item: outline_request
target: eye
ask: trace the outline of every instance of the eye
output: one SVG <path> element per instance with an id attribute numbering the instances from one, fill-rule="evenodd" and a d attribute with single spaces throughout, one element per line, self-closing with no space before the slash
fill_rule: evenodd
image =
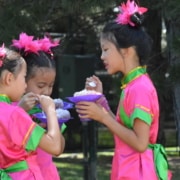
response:
<path id="1" fill-rule="evenodd" d="M 108 48 L 106 47 L 102 47 L 102 51 L 106 52 L 107 50 L 108 52 Z"/>
<path id="2" fill-rule="evenodd" d="M 44 88 L 44 85 L 39 85 L 38 88 L 40 89 Z"/>

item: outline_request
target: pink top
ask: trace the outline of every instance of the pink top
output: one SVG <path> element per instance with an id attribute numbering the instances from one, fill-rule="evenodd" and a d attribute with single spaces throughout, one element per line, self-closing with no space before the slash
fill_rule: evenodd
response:
<path id="1" fill-rule="evenodd" d="M 42 149 L 38 148 L 37 151 L 37 160 L 39 167 L 40 165 L 41 172 L 44 178 L 44 180 L 49 180 L 51 179 L 56 180 L 60 180 L 60 176 L 56 166 L 53 161 L 52 159 L 52 155 L 47 153 L 48 152 L 43 151 Z"/>
<path id="2" fill-rule="evenodd" d="M 1 131 L 0 138 L 0 168 L 5 169 L 14 164 L 20 161 L 25 160 L 27 163 L 29 168 L 26 170 L 17 172 L 9 173 L 9 174 L 13 180 L 23 180 L 25 179 L 32 180 L 36 179 L 41 180 L 43 179 L 36 159 L 36 153 L 35 151 L 43 134 L 45 130 L 33 122 L 28 114 L 24 110 L 17 106 L 13 106 L 5 102 L 0 102 L 0 133 Z"/>
<path id="3" fill-rule="evenodd" d="M 157 136 L 158 132 L 158 128 L 159 108 L 158 99 L 156 91 L 152 83 L 145 70 L 140 68 L 141 69 L 135 69 L 130 75 L 126 77 L 123 87 L 125 87 L 122 92 L 121 95 L 119 106 L 116 117 L 118 122 L 129 128 L 133 128 L 135 118 L 140 119 L 146 123 L 150 126 L 150 130 L 149 141 L 151 143 L 156 143 Z M 125 143 L 118 137 L 114 135 L 115 143 L 115 151 L 113 159 L 112 169 L 111 180 L 120 180 L 124 179 L 131 180 L 137 179 L 140 180 L 158 180 L 155 169 L 153 157 L 153 153 L 151 149 L 147 149 L 145 152 L 141 153 L 138 152 Z"/>
<path id="4" fill-rule="evenodd" d="M 129 73 L 122 81 L 123 89 L 121 94 L 119 106 L 117 110 L 116 119 L 117 121 L 128 128 L 132 129 L 134 125 L 134 120 L 137 118 L 147 123 L 150 127 L 149 144 L 154 144 L 151 146 L 155 146 L 157 138 L 158 133 L 159 121 L 159 106 L 157 93 L 155 88 L 147 73 L 146 74 L 146 69 L 142 67 L 138 67 Z M 154 152 L 151 148 L 147 148 L 143 153 L 138 152 L 128 145 L 115 135 L 114 137 L 115 143 L 115 151 L 113 159 L 112 167 L 111 180 L 158 180 L 154 158 Z M 163 167 L 164 168 L 162 172 L 164 180 L 170 180 L 172 176 L 171 172 L 167 170 Z M 160 150 L 159 153 L 158 158 L 160 158 Z M 157 164 L 159 170 L 160 165 Z"/>
<path id="5" fill-rule="evenodd" d="M 49 180 L 51 179 L 56 180 L 60 180 L 59 172 L 58 172 L 57 168 L 52 159 L 52 155 L 39 148 L 37 148 L 36 153 L 37 153 L 36 156 L 36 160 L 37 162 L 44 180 Z M 12 104 L 16 106 L 17 104 L 18 106 L 18 102 L 13 102 Z M 37 109 L 34 108 L 33 110 L 32 108 L 32 112 L 36 112 Z M 37 112 L 39 112 L 38 110 Z M 32 119 L 32 116 L 31 117 Z"/>
<path id="6" fill-rule="evenodd" d="M 44 180 L 49 180 L 51 179 L 56 180 L 60 180 L 60 176 L 57 168 L 52 159 L 52 155 L 46 152 L 40 148 L 37 148 L 37 162 L 40 168 L 42 174 L 44 178 Z M 36 113 L 36 109 L 37 111 L 36 107 L 32 109 L 31 108 L 32 115 L 31 113 L 31 117 L 33 120 L 34 109 Z M 35 122 L 38 122 L 38 118 L 37 119 L 36 117 Z M 42 111 L 42 109 L 39 110 Z"/>

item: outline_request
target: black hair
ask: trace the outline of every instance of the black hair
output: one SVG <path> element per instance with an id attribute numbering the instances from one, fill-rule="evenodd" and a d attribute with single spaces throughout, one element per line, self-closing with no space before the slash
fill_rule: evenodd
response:
<path id="1" fill-rule="evenodd" d="M 38 53 L 37 54 L 33 53 L 24 54 L 23 57 L 25 60 L 27 64 L 27 73 L 26 80 L 28 80 L 33 77 L 36 70 L 36 68 L 50 68 L 55 69 L 55 60 L 48 54 L 42 51 L 38 51 Z"/>
<path id="2" fill-rule="evenodd" d="M 140 60 L 140 64 L 142 65 L 146 64 L 147 57 L 150 55 L 152 48 L 152 44 L 153 42 L 151 38 L 147 33 L 143 27 L 141 26 L 143 22 L 144 18 L 144 17 L 136 13 L 135 14 L 131 16 L 131 20 L 135 25 L 136 26 L 132 26 L 128 24 L 124 25 L 125 24 L 119 24 L 116 22 L 109 22 L 104 28 L 101 34 L 101 38 L 106 39 L 114 44 L 118 48 L 116 49 L 123 48 L 127 48 L 133 46 L 135 47 L 137 54 L 138 55 Z"/>
<path id="3" fill-rule="evenodd" d="M 5 56 L 1 58 L 0 57 L 0 61 L 2 61 L 2 64 L 0 68 L 0 77 L 2 73 L 5 69 L 6 70 L 12 73 L 16 76 L 19 72 L 22 67 L 22 62 L 23 64 L 24 60 L 20 54 L 14 51 L 7 48 L 5 48 Z"/>

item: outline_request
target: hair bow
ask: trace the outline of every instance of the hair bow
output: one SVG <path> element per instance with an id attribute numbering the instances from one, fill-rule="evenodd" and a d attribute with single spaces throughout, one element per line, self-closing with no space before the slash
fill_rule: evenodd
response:
<path id="1" fill-rule="evenodd" d="M 145 13 L 145 11 L 146 13 L 148 9 L 144 7 L 138 7 L 138 5 L 133 1 L 135 0 L 128 0 L 126 4 L 124 3 L 121 4 L 121 6 L 119 6 L 120 13 L 118 15 L 116 19 L 116 22 L 119 24 L 128 24 L 132 26 L 136 26 L 135 25 L 131 20 L 131 16 L 136 13 L 139 13 L 141 15 Z"/>
<path id="2" fill-rule="evenodd" d="M 0 48 L 0 66 L 1 68 L 3 64 L 3 60 L 2 60 L 6 55 L 6 51 L 4 46 L 4 42 Z"/>

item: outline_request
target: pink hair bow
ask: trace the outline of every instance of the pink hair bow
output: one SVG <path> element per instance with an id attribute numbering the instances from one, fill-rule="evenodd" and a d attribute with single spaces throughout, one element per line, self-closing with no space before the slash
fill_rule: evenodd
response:
<path id="1" fill-rule="evenodd" d="M 51 54 L 52 54 L 51 48 L 54 47 L 58 46 L 59 45 L 59 41 L 53 41 L 49 39 L 49 38 L 45 36 L 44 38 L 38 40 L 39 46 L 40 44 L 40 49 L 45 52 Z"/>
<path id="2" fill-rule="evenodd" d="M 124 3 L 121 4 L 121 6 L 119 6 L 120 12 L 117 17 L 116 20 L 117 23 L 120 24 L 128 24 L 132 26 L 136 26 L 135 25 L 131 20 L 131 16 L 136 13 L 139 13 L 141 15 L 145 13 L 145 11 L 146 13 L 148 9 L 144 7 L 138 7 L 138 5 L 133 1 L 135 0 L 127 0 L 127 3 L 126 4 Z"/>
<path id="3" fill-rule="evenodd" d="M 47 53 L 52 54 L 51 48 L 54 47 L 58 46 L 59 45 L 59 41 L 51 41 L 50 38 L 49 38 L 45 36 L 44 38 L 36 40 L 34 40 L 34 36 L 30 36 L 23 32 L 19 35 L 19 40 L 12 40 L 12 46 L 13 46 L 21 50 L 22 49 L 25 51 L 23 52 L 30 53 L 34 53 L 38 54 L 38 51 L 42 51 Z"/>
<path id="4" fill-rule="evenodd" d="M 6 51 L 4 45 L 4 43 L 0 48 L 0 66 L 1 68 L 3 64 L 3 60 L 2 60 L 6 55 Z"/>
<path id="5" fill-rule="evenodd" d="M 34 36 L 28 36 L 26 33 L 22 32 L 19 36 L 19 40 L 12 40 L 13 44 L 12 42 L 12 46 L 13 46 L 21 50 L 21 49 L 25 49 L 23 50 L 28 53 L 29 52 L 35 53 L 37 54 L 40 49 L 40 46 L 37 40 L 33 40 L 34 38 Z"/>

